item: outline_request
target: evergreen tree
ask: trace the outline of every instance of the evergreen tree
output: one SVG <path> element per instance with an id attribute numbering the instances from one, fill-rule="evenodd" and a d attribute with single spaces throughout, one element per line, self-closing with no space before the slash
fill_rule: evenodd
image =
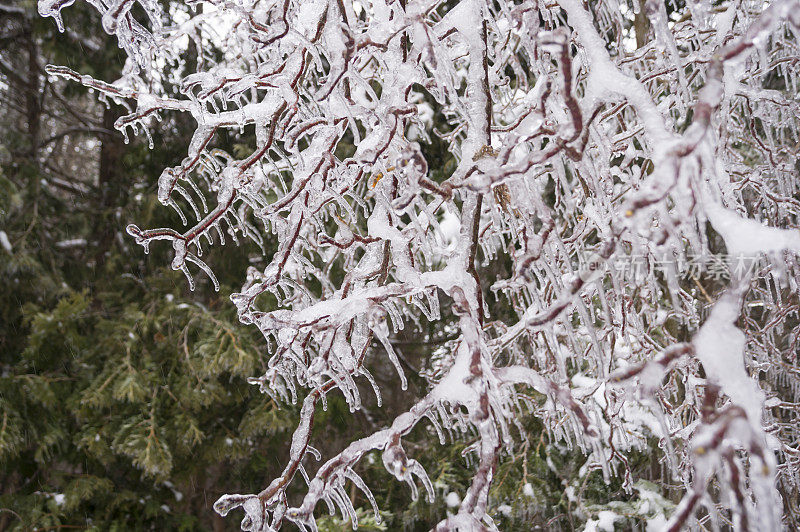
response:
<path id="1" fill-rule="evenodd" d="M 153 262 L 144 262 L 120 233 L 126 219 L 145 219 L 158 223 L 174 222 L 155 207 L 150 177 L 186 135 L 185 125 L 174 120 L 157 139 L 159 145 L 153 152 L 139 142 L 127 147 L 113 123 L 122 114 L 117 104 L 101 105 L 87 90 L 50 79 L 43 69 L 48 62 L 62 63 L 103 78 L 120 76 L 124 63 L 113 41 L 87 31 L 98 21 L 92 9 L 76 9 L 70 16 L 70 31 L 62 35 L 38 16 L 34 1 L 0 9 L 0 101 L 2 166 L 0 176 L 0 276 L 4 281 L 0 307 L 0 531 L 76 527 L 101 530 L 225 528 L 209 506 L 218 495 L 220 478 L 244 487 L 257 481 L 272 467 L 265 459 L 276 442 L 271 436 L 286 430 L 285 413 L 245 383 L 261 363 L 257 345 L 215 293 L 189 293 L 173 272 L 155 267 L 164 256 L 156 251 Z M 218 264 L 226 291 L 229 272 L 242 271 L 253 249 L 243 249 Z"/>

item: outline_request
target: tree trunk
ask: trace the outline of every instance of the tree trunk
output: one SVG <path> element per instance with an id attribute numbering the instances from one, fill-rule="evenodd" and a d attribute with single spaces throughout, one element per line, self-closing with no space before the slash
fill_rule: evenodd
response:
<path id="1" fill-rule="evenodd" d="M 96 217 L 97 222 L 94 228 L 96 243 L 94 258 L 96 268 L 100 269 L 105 263 L 106 255 L 112 244 L 120 222 L 115 216 L 115 209 L 124 203 L 123 199 L 127 193 L 123 177 L 123 167 L 124 143 L 121 135 L 114 131 L 114 124 L 119 115 L 114 107 L 103 109 L 102 128 L 112 133 L 106 133 L 101 136 L 101 145 L 98 182 L 100 216 Z"/>
<path id="2" fill-rule="evenodd" d="M 635 13 L 634 22 L 634 26 L 637 50 L 646 44 L 650 25 L 646 12 L 646 0 L 636 0 L 638 4 L 638 12 Z"/>
<path id="3" fill-rule="evenodd" d="M 41 95 L 40 76 L 40 72 L 38 60 L 38 49 L 33 32 L 32 27 L 26 19 L 26 23 L 24 32 L 28 57 L 27 65 L 28 75 L 26 93 L 26 112 L 27 130 L 29 138 L 28 154 L 32 163 L 38 167 L 38 163 L 37 156 L 41 125 L 41 110 L 40 99 Z"/>

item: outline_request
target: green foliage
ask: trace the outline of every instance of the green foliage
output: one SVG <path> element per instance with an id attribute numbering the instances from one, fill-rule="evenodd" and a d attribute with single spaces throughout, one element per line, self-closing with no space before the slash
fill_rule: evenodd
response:
<path id="1" fill-rule="evenodd" d="M 87 292 L 70 292 L 48 309 L 32 303 L 26 305 L 27 346 L 0 381 L 3 421 L 0 432 L 0 453 L 5 479 L 17 487 L 13 496 L 4 495 L 0 506 L 14 508 L 37 500 L 39 509 L 53 502 L 42 493 L 64 494 L 64 503 L 58 506 L 59 523 L 74 523 L 78 516 L 90 514 L 98 499 L 106 499 L 104 518 L 93 514 L 93 523 L 125 524 L 142 503 L 127 491 L 151 490 L 168 479 L 184 497 L 192 497 L 193 485 L 211 469 L 223 484 L 245 484 L 248 472 L 254 488 L 262 477 L 256 473 L 263 466 L 249 463 L 252 457 L 276 452 L 290 424 L 288 409 L 279 409 L 245 381 L 261 363 L 253 335 L 230 321 L 230 313 L 213 312 L 196 303 L 165 297 L 158 291 L 144 291 L 130 279 L 120 286 L 133 303 L 118 294 L 106 293 L 101 300 L 92 300 Z M 172 522 L 158 503 L 150 518 L 155 523 Z M 42 526 L 32 505 L 23 524 Z M 184 503 L 168 511 L 195 511 Z M 33 478 L 13 473 L 32 470 Z"/>
<path id="2" fill-rule="evenodd" d="M 382 514 L 379 522 L 373 512 L 358 508 L 356 512 L 358 520 L 358 531 L 367 532 L 378 532 L 390 530 L 386 524 L 386 514 Z M 349 520 L 344 522 L 339 515 L 334 516 L 325 516 L 317 521 L 318 528 L 320 532 L 339 532 L 345 530 L 351 529 L 352 524 Z"/>
<path id="3" fill-rule="evenodd" d="M 245 380 L 263 370 L 264 358 L 259 334 L 239 325 L 227 297 L 238 284 L 254 250 L 230 248 L 213 262 L 223 284 L 223 293 L 214 295 L 202 282 L 197 293 L 189 294 L 183 279 L 150 263 L 122 232 L 127 219 L 155 226 L 172 224 L 174 214 L 157 207 L 154 176 L 175 157 L 174 146 L 186 144 L 187 125 L 177 120 L 165 128 L 154 151 L 138 143 L 123 147 L 121 136 L 98 133 L 90 150 L 86 135 L 63 137 L 84 159 L 59 161 L 67 168 L 83 162 L 86 167 L 69 175 L 54 174 L 30 148 L 28 116 L 5 104 L 27 88 L 7 82 L 0 71 L 0 228 L 11 247 L 0 246 L 0 405 L 0 530 L 25 530 L 70 527 L 104 530 L 158 529 L 167 530 L 237 529 L 235 521 L 221 521 L 209 508 L 223 488 L 258 489 L 264 477 L 274 474 L 277 464 L 266 459 L 285 451 L 292 409 L 275 405 Z M 25 2 L 26 16 L 8 19 L 0 12 L 0 25 L 22 33 L 25 39 L 0 53 L 8 61 L 26 57 L 26 42 L 41 54 L 38 63 L 62 63 L 94 76 L 110 78 L 123 67 L 113 39 L 78 53 L 82 29 L 98 25 L 91 9 L 78 8 L 70 12 L 72 33 L 60 36 L 50 22 L 39 19 L 34 1 Z M 55 90 L 89 124 L 111 118 L 84 89 L 64 83 Z M 60 132 L 64 105 L 46 90 L 39 103 L 57 122 L 42 122 L 39 138 Z M 105 152 L 123 149 L 114 172 L 101 176 L 98 158 Z M 163 250 L 154 250 L 153 264 L 164 264 Z M 74 183 L 67 189 L 51 185 L 67 179 Z"/>

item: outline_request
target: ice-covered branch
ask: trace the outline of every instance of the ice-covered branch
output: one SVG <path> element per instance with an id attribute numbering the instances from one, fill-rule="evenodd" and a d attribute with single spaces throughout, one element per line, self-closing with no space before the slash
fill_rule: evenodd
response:
<path id="1" fill-rule="evenodd" d="M 798 113 L 798 0 L 665 3 L 608 1 L 585 4 L 577 0 L 498 2 L 478 0 L 408 2 L 316 0 L 213 0 L 201 11 L 174 12 L 151 0 L 88 1 L 129 58 L 120 79 L 110 83 L 52 65 L 47 72 L 86 86 L 127 109 L 116 128 L 146 135 L 173 112 L 183 113 L 197 124 L 183 158 L 156 177 L 158 200 L 179 213 L 184 229 L 129 227 L 127 232 L 146 250 L 167 240 L 172 247 L 172 268 L 184 272 L 191 285 L 218 282 L 202 253 L 221 253 L 223 244 L 251 240 L 266 256 L 266 267 L 250 268 L 233 301 L 241 321 L 259 328 L 270 351 L 265 373 L 250 380 L 278 401 L 303 403 L 282 473 L 257 494 L 223 496 L 214 507 L 223 514 L 242 506 L 245 530 L 276 530 L 288 522 L 313 531 L 319 501 L 357 526 L 356 509 L 344 487 L 349 481 L 377 506 L 358 466 L 367 452 L 380 451 L 387 470 L 417 493 L 417 480 L 436 496 L 421 463 L 406 454 L 402 441 L 422 420 L 431 420 L 442 444 L 466 431 L 476 437 L 474 474 L 457 510 L 438 525 L 439 530 L 492 529 L 494 471 L 525 435 L 519 419 L 538 416 L 551 441 L 571 444 L 608 478 L 621 473 L 628 489 L 633 476 L 627 453 L 658 441 L 666 482 L 686 489 L 667 527 L 689 527 L 698 513 L 769 530 L 779 527 L 781 500 L 773 485 L 800 485 L 796 425 L 782 406 L 800 403 L 797 308 L 800 210 L 796 173 L 800 128 Z M 404 393 L 410 393 L 395 338 L 401 329 L 428 326 L 450 339 L 420 360 L 430 386 L 386 426 L 335 451 L 317 444 L 329 457 L 312 473 L 306 455 L 322 458 L 311 435 L 316 411 L 340 393 L 353 413 L 384 392 L 371 372 L 390 367 Z M 61 12 L 74 0 L 39 0 L 39 11 L 62 27 Z M 306 482 L 300 504 L 291 508 L 288 491 L 301 481 Z M 731 497 L 708 497 L 710 484 Z M 234 142 L 235 154 L 219 148 Z"/>

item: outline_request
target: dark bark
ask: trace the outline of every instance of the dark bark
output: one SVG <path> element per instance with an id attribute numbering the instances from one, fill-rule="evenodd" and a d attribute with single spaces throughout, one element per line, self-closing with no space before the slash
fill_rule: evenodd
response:
<path id="1" fill-rule="evenodd" d="M 634 20 L 634 28 L 637 48 L 640 48 L 646 44 L 648 34 L 650 27 L 650 23 L 646 13 L 645 0 L 636 0 L 638 3 L 638 11 L 635 15 Z"/>
<path id="2" fill-rule="evenodd" d="M 114 130 L 114 123 L 120 115 L 114 107 L 103 109 L 102 128 L 110 133 L 99 136 L 101 142 L 98 187 L 100 215 L 96 218 L 97 222 L 94 227 L 96 246 L 93 257 L 97 268 L 101 268 L 105 263 L 106 255 L 112 244 L 116 233 L 121 222 L 115 219 L 115 211 L 127 194 L 124 179 L 123 159 L 125 146 L 122 136 Z"/>
<path id="3" fill-rule="evenodd" d="M 39 51 L 34 37 L 32 28 L 26 19 L 24 35 L 26 45 L 28 77 L 26 91 L 26 111 L 27 131 L 29 138 L 28 154 L 31 160 L 32 164 L 36 165 L 37 157 L 37 149 L 40 135 L 41 125 L 41 116 L 42 112 L 40 99 L 41 95 L 40 72 L 38 60 Z"/>

